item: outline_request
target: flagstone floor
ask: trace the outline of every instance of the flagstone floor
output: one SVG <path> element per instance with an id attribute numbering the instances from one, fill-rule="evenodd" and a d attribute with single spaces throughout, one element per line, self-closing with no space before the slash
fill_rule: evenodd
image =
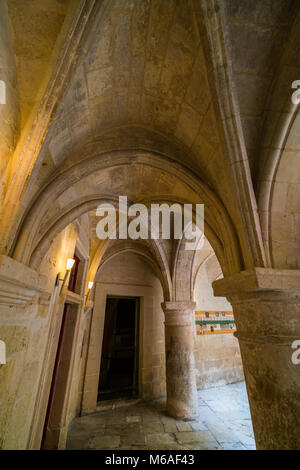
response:
<path id="1" fill-rule="evenodd" d="M 155 450 L 215 450 L 219 449 L 232 450 L 255 450 L 255 444 L 246 390 L 244 381 L 237 383 L 198 391 L 199 405 L 199 419 L 195 421 L 179 421 L 167 416 L 165 412 L 165 400 L 159 400 L 148 402 L 142 402 L 108 411 L 104 411 L 91 414 L 75 419 L 70 426 L 67 443 L 67 449 L 103 449 L 136 450 L 144 449 Z"/>

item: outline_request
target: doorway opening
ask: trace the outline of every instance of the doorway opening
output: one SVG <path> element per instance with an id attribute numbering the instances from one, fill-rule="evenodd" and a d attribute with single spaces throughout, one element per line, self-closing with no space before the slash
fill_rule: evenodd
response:
<path id="1" fill-rule="evenodd" d="M 107 296 L 102 348 L 100 372 L 98 391 L 98 401 L 109 399 L 132 396 L 138 395 L 138 367 L 139 345 L 139 298 Z"/>

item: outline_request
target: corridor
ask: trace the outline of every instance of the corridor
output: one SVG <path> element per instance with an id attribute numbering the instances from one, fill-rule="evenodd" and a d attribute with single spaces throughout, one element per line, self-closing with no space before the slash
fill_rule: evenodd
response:
<path id="1" fill-rule="evenodd" d="M 67 449 L 72 450 L 82 449 L 155 450 L 247 450 L 255 450 L 255 445 L 245 383 L 237 383 L 198 391 L 199 411 L 199 419 L 195 421 L 180 421 L 167 416 L 164 411 L 165 405 L 165 400 L 157 400 L 150 402 L 141 402 L 132 406 L 120 408 L 114 410 L 90 414 L 74 420 L 71 424 L 68 436 Z"/>
<path id="2" fill-rule="evenodd" d="M 300 0 L 0 0 L 0 349 L 0 450 L 130 449 L 201 449 L 300 450 Z"/>

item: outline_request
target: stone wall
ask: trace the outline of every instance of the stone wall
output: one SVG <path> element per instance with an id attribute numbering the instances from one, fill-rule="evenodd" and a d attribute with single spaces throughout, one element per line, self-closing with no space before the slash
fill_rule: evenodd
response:
<path id="1" fill-rule="evenodd" d="M 69 226 L 56 238 L 40 266 L 40 274 L 8 257 L 1 256 L 0 263 L 0 294 L 1 298 L 0 319 L 0 337 L 6 344 L 7 355 L 6 359 L 7 363 L 0 366 L 0 449 L 16 449 L 39 448 L 43 428 L 59 333 L 65 296 L 58 297 L 58 290 L 54 293 L 55 276 L 59 271 L 63 277 L 67 258 L 73 256 L 77 235 L 76 231 L 73 226 Z M 66 411 L 66 416 L 64 420 L 66 427 L 77 411 L 78 384 L 74 381 L 80 379 L 75 367 L 70 386 L 70 397 L 74 395 L 75 389 L 76 400 L 70 399 Z M 77 340 L 76 349 L 80 349 L 80 344 Z M 78 338 L 83 327 L 80 324 Z M 76 367 L 82 367 L 79 360 Z"/>
<path id="2" fill-rule="evenodd" d="M 0 104 L 0 170 L 1 180 L 7 167 L 8 162 L 16 143 L 19 131 L 19 102 L 17 84 L 17 79 L 15 59 L 11 38 L 11 31 L 8 18 L 6 2 L 2 0 L 0 2 L 0 80 L 5 83 L 6 95 L 6 104 Z M 0 188 L 0 195 L 1 195 L 3 188 Z M 5 185 L 5 177 L 2 184 Z"/>
<path id="3" fill-rule="evenodd" d="M 195 336 L 195 356 L 197 387 L 201 389 L 244 380 L 243 369 L 238 340 L 230 333 L 219 334 L 201 335 Z M 211 281 L 212 272 L 217 272 L 216 267 L 217 261 L 215 255 L 210 261 L 203 264 L 200 269 L 197 275 L 195 287 L 195 300 L 197 305 L 196 310 L 221 311 L 232 311 L 232 307 L 225 297 L 214 297 Z"/>
<path id="4" fill-rule="evenodd" d="M 33 414 L 45 348 L 46 333 L 49 322 L 47 315 L 47 305 L 40 305 L 34 297 L 26 307 L 1 305 L 1 317 L 0 338 L 6 343 L 7 363 L 0 366 L 0 448 L 7 449 L 22 449 L 26 448 Z"/>
<path id="5" fill-rule="evenodd" d="M 244 380 L 242 364 L 238 340 L 230 333 L 226 334 L 199 335 L 195 339 L 195 354 L 196 372 L 197 388 L 202 389 L 232 383 Z"/>

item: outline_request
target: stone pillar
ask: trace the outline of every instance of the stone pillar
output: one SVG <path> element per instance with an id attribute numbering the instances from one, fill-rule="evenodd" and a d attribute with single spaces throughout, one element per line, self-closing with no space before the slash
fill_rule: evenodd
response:
<path id="1" fill-rule="evenodd" d="M 165 316 L 166 366 L 167 400 L 167 413 L 175 418 L 188 420 L 197 418 L 198 408 L 195 372 L 194 353 L 193 309 L 195 306 L 195 302 L 167 302 L 162 304 Z"/>
<path id="2" fill-rule="evenodd" d="M 234 315 L 237 327 L 236 335 L 239 341 L 241 352 L 256 443 L 258 449 L 300 449 L 300 366 L 295 359 L 300 356 L 294 348 L 297 347 L 295 341 L 300 339 L 300 271 L 255 268 L 227 278 L 219 280 L 213 284 L 215 295 L 220 296 L 226 296 L 233 306 Z"/>

